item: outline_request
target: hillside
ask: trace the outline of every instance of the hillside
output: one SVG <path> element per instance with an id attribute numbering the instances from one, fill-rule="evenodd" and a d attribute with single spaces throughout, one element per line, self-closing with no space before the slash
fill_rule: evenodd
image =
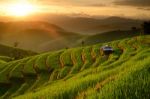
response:
<path id="1" fill-rule="evenodd" d="M 137 27 L 139 28 L 143 22 L 143 20 L 133 19 L 121 17 L 113 16 L 109 17 L 97 16 L 98 17 L 90 16 L 86 16 L 88 15 L 84 16 L 72 15 L 73 16 L 65 15 L 61 15 L 54 14 L 50 15 L 41 15 L 35 18 L 39 19 L 38 18 L 42 20 L 46 20 L 51 23 L 56 24 L 56 25 L 61 27 L 65 29 L 66 30 L 71 31 L 76 33 L 89 34 L 101 33 L 111 31 L 120 29 L 123 30 L 130 29 L 132 27 Z"/>
<path id="2" fill-rule="evenodd" d="M 102 42 L 100 43 L 108 42 L 116 40 L 124 39 L 124 38 L 137 36 L 140 35 L 141 31 L 137 29 L 138 30 L 117 30 L 106 32 L 93 35 L 88 36 L 83 39 L 82 40 L 86 43 L 84 44 L 89 45 L 98 43 Z"/>
<path id="3" fill-rule="evenodd" d="M 144 36 L 142 37 L 134 37 L 106 43 L 102 43 L 91 46 L 60 50 L 60 51 L 46 53 L 34 56 L 19 60 L 6 63 L 0 64 L 0 97 L 3 99 L 9 98 L 20 99 L 65 99 L 83 99 L 87 98 L 94 99 L 100 98 L 101 99 L 107 99 L 109 98 L 114 99 L 118 98 L 129 99 L 139 99 L 143 98 L 145 99 L 149 99 L 150 93 L 150 89 L 149 91 L 150 85 L 150 56 L 150 36 Z M 115 51 L 108 57 L 102 56 L 100 50 L 100 46 L 107 44 L 113 47 Z"/>
<path id="4" fill-rule="evenodd" d="M 123 39 L 128 37 L 132 37 L 140 35 L 141 31 L 138 29 L 134 30 L 116 30 L 102 33 L 98 33 L 93 35 L 87 35 L 73 36 L 69 36 L 65 38 L 62 38 L 56 39 L 53 41 L 47 42 L 39 47 L 43 49 L 40 49 L 44 51 L 56 50 L 64 48 L 77 47 L 91 45 L 99 43 L 103 43 L 112 41 L 117 40 Z M 82 42 L 84 42 L 83 46 L 82 43 Z"/>
<path id="5" fill-rule="evenodd" d="M 0 60 L 9 61 L 16 59 L 19 59 L 34 55 L 38 54 L 35 52 L 25 50 L 17 48 L 7 46 L 0 44 Z"/>
<path id="6" fill-rule="evenodd" d="M 18 42 L 18 47 L 22 49 L 32 50 L 38 52 L 47 51 L 47 50 L 43 50 L 44 48 L 40 46 L 43 46 L 49 42 L 52 42 L 58 39 L 61 39 L 61 41 L 57 43 L 58 48 L 64 48 L 64 44 L 65 46 L 72 38 L 70 37 L 81 37 L 79 36 L 81 35 L 66 31 L 63 29 L 53 24 L 47 23 L 49 22 L 33 21 L 18 21 L 14 22 L 0 22 L 0 43 L 4 44 L 5 45 L 13 46 L 15 42 Z M 47 45 L 52 47 L 49 49 L 48 50 L 52 49 L 56 49 L 56 48 L 52 46 L 55 44 L 49 45 Z M 59 47 L 59 46 L 63 46 L 63 47 Z"/>
<path id="7" fill-rule="evenodd" d="M 27 21 L 29 22 L 23 21 L 19 21 L 15 22 L 0 22 L 0 43 L 4 44 L 5 45 L 14 46 L 15 41 L 16 42 L 18 43 L 18 47 L 22 49 L 30 50 L 41 53 L 42 52 L 52 51 L 56 50 L 65 49 L 63 48 L 77 47 L 81 46 L 81 42 L 84 41 L 85 43 L 85 45 L 89 45 L 98 43 L 102 43 L 106 42 L 120 39 L 128 37 L 131 37 L 139 35 L 140 30 L 138 29 L 135 31 L 129 29 L 131 28 L 127 28 L 130 30 L 120 30 L 105 32 L 104 33 L 98 32 L 94 32 L 97 34 L 92 34 L 93 32 L 90 33 L 93 35 L 85 35 L 77 33 L 69 32 L 63 29 L 56 25 L 48 23 L 49 22 L 35 21 Z M 108 21 L 110 22 L 125 22 L 125 19 L 113 18 L 109 18 Z M 90 24 L 91 22 L 95 22 L 99 20 L 97 20 L 95 21 L 91 19 L 92 20 L 88 22 L 90 23 L 84 23 L 86 24 Z M 85 25 L 81 26 L 80 25 L 78 26 L 82 28 Z M 102 23 L 106 23 L 108 22 L 104 22 L 101 19 Z M 82 19 L 86 22 L 87 19 Z M 101 27 L 96 27 L 99 29 L 101 29 Z M 118 27 L 117 29 L 123 29 L 119 27 Z M 114 20 L 115 21 L 110 21 L 110 20 Z M 97 29 L 93 29 L 91 30 L 95 30 Z M 90 29 L 87 27 L 86 27 L 86 28 Z M 89 32 L 91 31 L 89 30 L 88 30 Z"/>

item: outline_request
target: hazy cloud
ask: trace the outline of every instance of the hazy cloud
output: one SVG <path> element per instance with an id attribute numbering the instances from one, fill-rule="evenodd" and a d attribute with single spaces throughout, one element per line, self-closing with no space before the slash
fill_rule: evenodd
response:
<path id="1" fill-rule="evenodd" d="M 35 1 L 45 4 L 49 5 L 47 4 L 52 5 L 61 5 L 68 6 L 66 5 L 76 6 L 80 6 L 84 7 L 85 6 L 98 7 L 107 6 L 104 4 L 110 4 L 110 1 L 114 1 L 112 0 L 104 0 L 106 1 L 100 0 L 45 0 L 39 1 L 41 0 L 37 0 Z"/>
<path id="2" fill-rule="evenodd" d="M 22 0 L 23 1 L 28 1 L 42 4 L 47 5 L 60 5 L 65 6 L 69 5 L 74 6 L 88 6 L 99 7 L 113 4 L 118 5 L 122 5 L 137 6 L 150 6 L 150 0 Z M 8 3 L 13 2 L 16 1 L 14 2 L 22 1 L 20 0 L 0 0 L 0 3 L 4 3 L 6 2 Z"/>
<path id="3" fill-rule="evenodd" d="M 95 7 L 106 7 L 108 5 L 102 4 L 90 4 L 86 6 Z"/>
<path id="4" fill-rule="evenodd" d="M 114 4 L 121 5 L 135 6 L 140 6 L 145 7 L 143 6 L 148 7 L 150 7 L 150 0 L 115 0 L 114 3 Z"/>
<path id="5" fill-rule="evenodd" d="M 150 12 L 149 14 L 150 8 L 150 0 L 22 0 L 24 1 L 28 1 L 32 3 L 34 5 L 38 6 L 38 11 L 36 12 L 37 14 L 46 13 L 50 13 L 67 14 L 76 14 L 73 16 L 82 16 L 77 14 L 79 13 L 83 13 L 87 15 L 84 16 L 90 15 L 88 16 L 123 16 L 123 13 L 125 17 L 133 17 L 144 18 L 142 17 L 150 18 Z M 11 2 L 17 3 L 19 1 L 23 1 L 21 0 L 0 0 L 0 15 L 4 15 L 4 14 L 8 15 L 5 13 L 5 9 L 1 8 L 4 6 L 8 4 L 11 4 Z M 130 15 L 129 13 L 130 10 Z"/>
<path id="6" fill-rule="evenodd" d="M 0 4 L 6 3 L 17 2 L 23 1 L 27 1 L 38 4 L 50 6 L 50 5 L 63 6 L 73 6 L 88 7 L 86 6 L 95 7 L 102 7 L 113 3 L 111 2 L 115 0 L 104 0 L 106 1 L 102 0 L 0 0 Z"/>
<path id="7" fill-rule="evenodd" d="M 143 10 L 150 11 L 150 7 L 148 8 L 144 8 L 140 7 L 137 9 Z"/>

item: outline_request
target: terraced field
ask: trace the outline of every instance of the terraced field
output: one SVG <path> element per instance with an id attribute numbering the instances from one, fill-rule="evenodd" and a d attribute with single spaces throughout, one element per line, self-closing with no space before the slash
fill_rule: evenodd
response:
<path id="1" fill-rule="evenodd" d="M 38 55 L 36 54 L 38 53 L 27 50 L 25 50 L 14 47 L 12 47 L 0 44 L 0 60 L 3 60 L 8 62 L 9 61 L 21 59 L 27 57 L 34 55 Z"/>
<path id="2" fill-rule="evenodd" d="M 98 99 L 96 98 L 103 99 L 150 99 L 150 36 L 144 36 L 140 37 L 129 38 L 121 40 L 110 42 L 103 44 L 99 44 L 91 46 L 60 50 L 60 51 L 46 53 L 30 57 L 15 61 L 0 63 L 0 98 L 3 99 L 13 99 L 11 98 L 18 99 L 86 99 L 84 98 L 91 99 Z M 114 53 L 109 56 L 103 56 L 100 51 L 100 46 L 107 44 L 111 46 L 115 49 Z"/>

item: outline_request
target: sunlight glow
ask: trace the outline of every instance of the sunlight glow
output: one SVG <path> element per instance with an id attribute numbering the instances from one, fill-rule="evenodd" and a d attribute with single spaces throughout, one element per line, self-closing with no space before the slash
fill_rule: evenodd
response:
<path id="1" fill-rule="evenodd" d="M 21 17 L 30 15 L 31 14 L 35 12 L 36 11 L 36 7 L 28 2 L 21 2 L 17 3 L 9 4 L 7 7 L 7 12 L 5 13 L 7 13 L 11 16 Z"/>

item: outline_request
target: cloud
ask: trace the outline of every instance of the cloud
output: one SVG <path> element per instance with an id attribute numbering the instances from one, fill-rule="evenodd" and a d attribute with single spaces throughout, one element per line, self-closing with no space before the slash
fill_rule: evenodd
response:
<path id="1" fill-rule="evenodd" d="M 114 0 L 104 0 L 106 1 L 100 0 L 21 0 L 23 1 L 27 1 L 32 2 L 43 5 L 48 5 L 48 6 L 52 5 L 61 6 L 75 6 L 86 7 L 90 6 L 91 7 L 99 7 L 106 6 L 106 3 L 108 5 Z M 0 4 L 6 3 L 17 2 L 22 1 L 20 0 L 0 0 Z"/>
<path id="2" fill-rule="evenodd" d="M 106 6 L 105 3 L 109 1 L 108 0 L 104 1 L 100 0 L 101 1 L 97 0 L 36 0 L 37 2 L 48 5 L 56 5 L 69 6 L 69 5 L 72 6 L 80 6 L 85 7 L 83 6 L 88 7 L 86 6 L 95 7 L 99 7 Z"/>
<path id="3" fill-rule="evenodd" d="M 118 5 L 122 5 L 133 6 L 148 7 L 150 7 L 150 0 L 117 0 L 119 1 L 115 0 L 114 3 L 114 4 Z"/>
<path id="4" fill-rule="evenodd" d="M 107 5 L 99 3 L 100 4 L 91 4 L 85 6 L 96 7 L 106 7 Z"/>
<path id="5" fill-rule="evenodd" d="M 140 7 L 137 9 L 143 10 L 150 11 L 150 7 L 148 8 L 144 8 Z"/>

